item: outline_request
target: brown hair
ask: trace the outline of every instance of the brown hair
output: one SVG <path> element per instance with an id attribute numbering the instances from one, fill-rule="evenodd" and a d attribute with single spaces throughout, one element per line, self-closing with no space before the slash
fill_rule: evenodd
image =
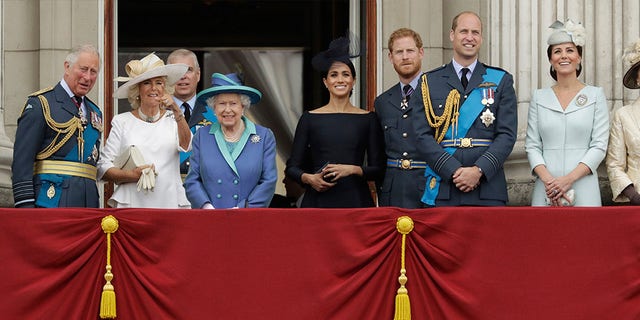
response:
<path id="1" fill-rule="evenodd" d="M 393 52 L 393 44 L 395 40 L 406 37 L 411 37 L 413 38 L 416 45 L 416 47 L 421 48 L 423 47 L 423 43 L 421 38 L 419 34 L 415 31 L 411 29 L 407 28 L 400 28 L 391 33 L 388 42 L 388 48 L 390 52 Z"/>
<path id="2" fill-rule="evenodd" d="M 557 73 L 555 69 L 553 69 L 553 66 L 550 66 L 550 70 L 549 72 L 552 78 L 557 81 Z M 549 61 L 551 58 L 552 52 L 552 48 L 557 45 L 549 45 L 547 49 L 547 54 Z M 576 70 L 576 77 L 577 77 L 581 74 L 582 68 L 582 64 L 581 61 Z M 580 57 L 582 58 L 583 48 L 582 46 L 578 46 L 576 45 L 577 50 Z"/>

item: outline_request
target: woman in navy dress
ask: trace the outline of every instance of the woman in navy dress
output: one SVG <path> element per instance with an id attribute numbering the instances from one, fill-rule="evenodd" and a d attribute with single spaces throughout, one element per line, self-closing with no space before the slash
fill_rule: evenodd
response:
<path id="1" fill-rule="evenodd" d="M 296 130 L 291 155 L 287 162 L 286 174 L 307 188 L 300 207 L 344 208 L 351 207 L 371 207 L 375 205 L 368 183 L 379 179 L 383 176 L 385 167 L 384 142 L 381 128 L 375 113 L 353 106 L 350 99 L 356 76 L 355 68 L 350 59 L 358 54 L 349 54 L 349 38 L 339 38 L 332 42 L 329 49 L 315 56 L 312 61 L 314 67 L 323 73 L 323 82 L 329 91 L 330 99 L 326 105 L 304 113 L 299 120 Z"/>

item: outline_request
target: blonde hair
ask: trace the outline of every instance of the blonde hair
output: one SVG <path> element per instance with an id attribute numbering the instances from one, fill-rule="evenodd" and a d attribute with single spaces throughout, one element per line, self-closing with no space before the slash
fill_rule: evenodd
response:
<path id="1" fill-rule="evenodd" d="M 140 97 L 139 86 L 144 82 L 142 81 L 134 85 L 129 88 L 127 98 L 133 110 L 134 110 L 140 107 Z M 167 82 L 168 76 L 161 76 L 165 84 L 164 92 L 172 95 L 174 92 L 174 85 L 168 85 Z"/>

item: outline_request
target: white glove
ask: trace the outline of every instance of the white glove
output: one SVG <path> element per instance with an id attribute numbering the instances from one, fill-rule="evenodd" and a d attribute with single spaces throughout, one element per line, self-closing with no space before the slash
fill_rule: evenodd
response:
<path id="1" fill-rule="evenodd" d="M 137 184 L 137 191 L 139 191 L 144 190 L 145 192 L 149 191 L 153 191 L 153 190 L 155 186 L 155 177 L 156 173 L 153 167 L 154 166 L 143 169 L 140 177 Z"/>

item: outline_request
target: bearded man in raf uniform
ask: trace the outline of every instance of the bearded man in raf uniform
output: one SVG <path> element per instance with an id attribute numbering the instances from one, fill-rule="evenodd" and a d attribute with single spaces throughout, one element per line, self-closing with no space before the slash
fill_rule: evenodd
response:
<path id="1" fill-rule="evenodd" d="M 64 62 L 64 75 L 62 80 L 54 87 L 35 92 L 29 96 L 18 120 L 12 166 L 12 183 L 15 207 L 100 207 L 96 181 L 96 163 L 99 157 L 100 140 L 103 127 L 102 114 L 98 106 L 86 97 L 96 81 L 100 66 L 100 57 L 96 48 L 90 45 L 83 45 L 75 48 L 69 53 Z"/>

